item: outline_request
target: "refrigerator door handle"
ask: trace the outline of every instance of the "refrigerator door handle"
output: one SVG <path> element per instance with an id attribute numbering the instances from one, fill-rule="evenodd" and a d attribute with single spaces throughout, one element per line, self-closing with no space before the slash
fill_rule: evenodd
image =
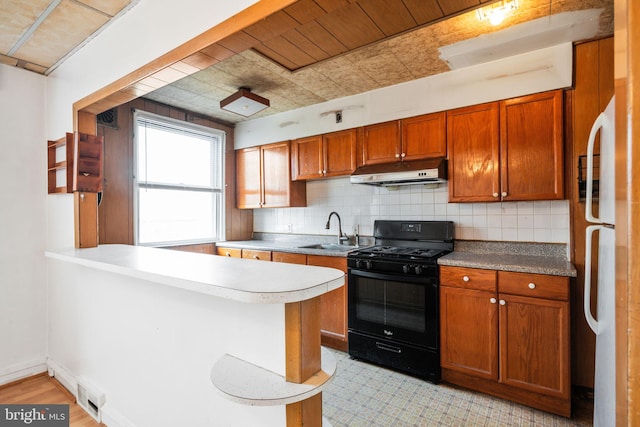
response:
<path id="1" fill-rule="evenodd" d="M 602 219 L 593 216 L 592 206 L 593 198 L 593 160 L 595 141 L 596 136 L 599 130 L 605 126 L 608 120 L 605 114 L 601 113 L 596 119 L 591 129 L 587 144 L 587 159 L 586 196 L 585 217 L 588 222 L 597 223 L 602 223 Z"/>
<path id="2" fill-rule="evenodd" d="M 591 280 L 592 246 L 592 239 L 594 231 L 602 229 L 603 225 L 591 225 L 586 228 L 585 249 L 585 262 L 584 275 L 585 279 L 584 288 L 584 312 L 587 323 L 596 335 L 598 334 L 598 321 L 593 316 L 591 312 Z"/>

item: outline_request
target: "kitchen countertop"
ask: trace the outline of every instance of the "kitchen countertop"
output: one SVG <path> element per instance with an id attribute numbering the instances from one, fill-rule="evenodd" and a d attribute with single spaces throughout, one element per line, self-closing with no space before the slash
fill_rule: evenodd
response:
<path id="1" fill-rule="evenodd" d="M 300 246 L 315 244 L 331 244 L 336 243 L 337 238 L 330 241 L 324 240 L 321 241 L 317 239 L 312 240 L 302 238 L 298 240 L 257 240 L 235 241 L 225 241 L 217 242 L 215 246 L 233 248 L 286 252 L 311 255 L 318 255 L 338 257 L 346 257 L 351 251 L 363 248 L 364 246 L 357 247 L 346 245 L 343 245 L 352 249 L 339 251 L 324 249 L 304 248 Z"/>
<path id="2" fill-rule="evenodd" d="M 345 274 L 338 269 L 283 263 L 268 263 L 261 261 L 214 256 L 203 254 L 147 247 L 114 244 L 82 249 L 65 249 L 45 252 L 47 257 L 136 278 L 219 297 L 250 303 L 286 303 L 306 300 L 339 288 L 345 284 Z"/>
<path id="3" fill-rule="evenodd" d="M 466 267 L 506 271 L 520 272 L 551 275 L 576 277 L 576 270 L 574 266 L 565 259 L 558 257 L 548 257 L 542 256 L 520 255 L 490 254 L 467 252 L 453 252 L 438 259 L 438 265 Z"/>

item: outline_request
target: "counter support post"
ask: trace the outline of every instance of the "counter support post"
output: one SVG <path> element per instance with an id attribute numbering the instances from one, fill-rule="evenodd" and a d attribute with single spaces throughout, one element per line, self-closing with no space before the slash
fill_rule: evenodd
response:
<path id="1" fill-rule="evenodd" d="M 321 370 L 320 297 L 316 297 L 308 300 L 285 304 L 286 380 L 295 383 L 303 383 Z M 286 405 L 287 427 L 322 427 L 322 392 L 305 400 L 295 403 Z"/>

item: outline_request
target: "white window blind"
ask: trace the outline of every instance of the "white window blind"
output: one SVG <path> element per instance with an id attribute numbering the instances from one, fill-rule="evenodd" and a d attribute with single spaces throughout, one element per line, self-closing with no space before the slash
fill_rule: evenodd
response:
<path id="1" fill-rule="evenodd" d="M 167 245 L 209 242 L 220 240 L 224 229 L 223 206 L 223 175 L 224 132 L 143 112 L 134 112 L 135 167 L 134 181 L 136 221 L 136 245 Z"/>

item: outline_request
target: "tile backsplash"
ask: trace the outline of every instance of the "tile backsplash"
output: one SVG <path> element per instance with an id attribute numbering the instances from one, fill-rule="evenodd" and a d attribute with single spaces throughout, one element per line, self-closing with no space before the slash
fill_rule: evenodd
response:
<path id="1" fill-rule="evenodd" d="M 307 182 L 307 208 L 279 208 L 254 210 L 254 231 L 305 234 L 337 234 L 337 220 L 332 217 L 330 230 L 326 230 L 325 225 L 330 212 L 335 211 L 340 215 L 344 234 L 353 235 L 357 225 L 361 236 L 372 236 L 373 222 L 377 219 L 400 220 L 447 220 L 455 222 L 456 239 L 560 243 L 569 244 L 569 204 L 568 200 L 552 201 L 477 203 L 448 203 L 448 189 L 445 183 L 434 189 L 420 184 L 393 188 L 351 184 L 348 177 Z"/>

